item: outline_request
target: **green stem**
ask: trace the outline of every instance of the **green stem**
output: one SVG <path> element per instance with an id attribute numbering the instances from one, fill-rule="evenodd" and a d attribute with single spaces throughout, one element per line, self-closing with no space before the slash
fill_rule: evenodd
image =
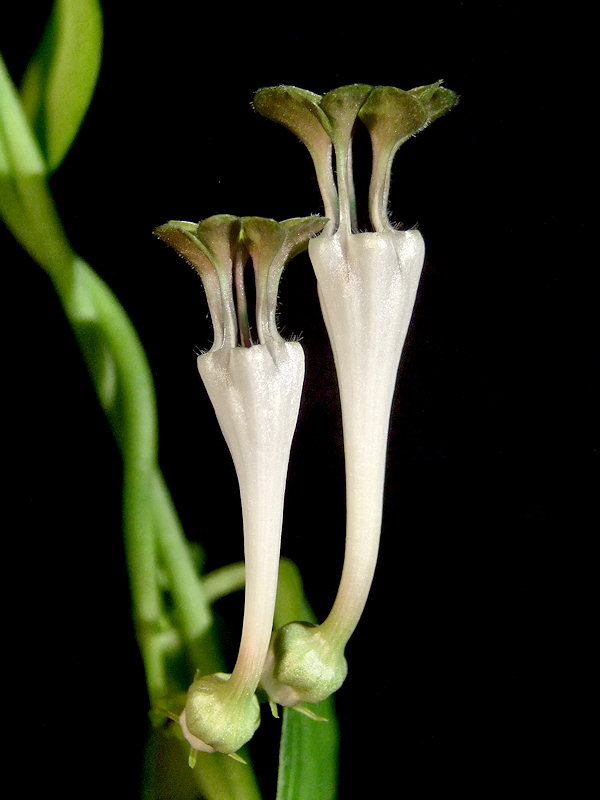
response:
<path id="1" fill-rule="evenodd" d="M 204 591 L 209 602 L 213 602 L 232 593 L 243 589 L 245 585 L 245 562 L 236 562 L 214 570 L 204 576 L 203 581 Z"/>
<path id="2" fill-rule="evenodd" d="M 91 374 L 99 359 L 94 337 L 89 338 L 90 321 L 89 301 L 90 296 L 95 314 L 93 326 L 106 350 L 103 358 L 112 359 L 113 365 L 107 370 L 116 372 L 116 381 L 107 381 L 104 376 L 106 369 L 96 378 L 98 393 L 122 453 L 123 463 L 123 519 L 126 556 L 129 567 L 133 614 L 147 676 L 149 694 L 152 702 L 164 696 L 168 686 L 164 656 L 166 618 L 158 575 L 159 559 L 166 570 L 170 590 L 175 602 L 178 626 L 190 660 L 195 662 L 205 655 L 198 651 L 207 647 L 213 659 L 214 644 L 204 637 L 213 622 L 210 607 L 194 565 L 189 547 L 158 464 L 157 450 L 158 444 L 156 409 L 152 376 L 144 351 L 130 320 L 112 292 L 86 264 L 79 261 L 73 290 L 63 303 L 85 354 L 87 349 Z"/>
<path id="3" fill-rule="evenodd" d="M 141 345 L 130 321 L 120 304 L 106 285 L 86 263 L 76 257 L 74 261 L 74 279 L 69 284 L 56 286 L 64 309 L 78 341 L 121 451 L 123 462 L 123 528 L 135 627 L 146 668 L 150 697 L 163 693 L 166 679 L 154 635 L 164 630 L 164 614 L 158 578 L 156 544 L 152 518 L 151 497 L 152 481 L 156 468 L 157 426 L 151 374 Z M 100 381 L 97 366 L 99 360 L 109 361 L 116 375 L 112 392 L 107 390 L 106 381 Z"/>
<path id="4" fill-rule="evenodd" d="M 210 612 L 177 516 L 157 462 L 157 419 L 152 375 L 142 346 L 128 316 L 110 289 L 84 261 L 75 258 L 73 280 L 57 288 L 66 314 L 72 326 L 121 452 L 123 461 L 123 529 L 131 592 L 133 617 L 146 672 L 150 701 L 163 697 L 168 686 L 164 657 L 164 634 L 167 623 L 158 576 L 159 554 L 166 566 L 170 588 L 175 599 L 183 639 L 189 647 L 202 636 L 210 624 Z M 66 285 L 68 292 L 59 290 Z"/>
<path id="5" fill-rule="evenodd" d="M 153 490 L 151 499 L 160 555 L 167 572 L 177 611 L 181 624 L 183 638 L 190 646 L 203 636 L 212 623 L 212 617 L 209 598 L 196 571 L 190 555 L 190 551 L 162 474 L 156 469 L 152 479 Z"/>

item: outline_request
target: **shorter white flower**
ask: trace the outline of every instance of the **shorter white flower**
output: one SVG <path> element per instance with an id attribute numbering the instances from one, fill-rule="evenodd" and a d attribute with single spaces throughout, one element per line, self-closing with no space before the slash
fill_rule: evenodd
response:
<path id="1" fill-rule="evenodd" d="M 231 674 L 200 676 L 191 684 L 180 720 L 181 729 L 194 751 L 233 753 L 251 738 L 261 718 L 256 694 L 272 631 L 276 593 L 285 487 L 290 450 L 297 419 L 304 374 L 304 355 L 300 343 L 284 341 L 276 329 L 275 316 L 279 281 L 286 262 L 307 246 L 309 238 L 321 230 L 326 221 L 319 217 L 286 220 L 280 223 L 266 218 L 217 215 L 197 224 L 173 221 L 156 229 L 156 234 L 188 260 L 200 274 L 207 296 L 215 337 L 212 349 L 198 357 L 198 368 L 234 462 L 239 483 L 243 515 L 246 576 L 244 616 L 238 656 Z M 251 258 L 256 286 L 256 309 L 254 326 L 246 307 L 245 268 Z"/>

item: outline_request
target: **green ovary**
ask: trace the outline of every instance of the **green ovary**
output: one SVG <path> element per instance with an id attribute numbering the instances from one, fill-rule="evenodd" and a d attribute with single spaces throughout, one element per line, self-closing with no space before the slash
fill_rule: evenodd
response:
<path id="1" fill-rule="evenodd" d="M 242 695 L 233 693 L 228 685 L 229 675 L 218 673 L 195 680 L 189 688 L 185 708 L 181 718 L 184 735 L 194 749 L 211 752 L 234 753 L 250 740 L 260 723 L 260 708 L 255 693 Z"/>
<path id="2" fill-rule="evenodd" d="M 294 706 L 301 702 L 316 703 L 328 697 L 341 686 L 347 676 L 347 664 L 342 648 L 332 644 L 323 636 L 319 627 L 306 622 L 293 622 L 276 631 L 273 635 L 267 660 L 261 681 L 262 686 L 273 701 L 285 706 Z"/>

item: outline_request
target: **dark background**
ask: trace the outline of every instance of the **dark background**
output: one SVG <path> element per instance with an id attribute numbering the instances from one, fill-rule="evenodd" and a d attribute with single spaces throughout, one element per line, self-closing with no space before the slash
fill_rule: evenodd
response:
<path id="1" fill-rule="evenodd" d="M 596 266 L 588 249 L 591 115 L 595 95 L 587 68 L 589 20 L 575 3 L 562 15 L 541 4 L 453 2 L 356 11 L 311 7 L 282 18 L 279 11 L 207 10 L 201 3 L 174 2 L 139 11 L 136 4 L 106 2 L 104 64 L 94 101 L 76 143 L 51 184 L 72 244 L 114 289 L 137 328 L 154 373 L 159 408 L 161 464 L 188 536 L 206 546 L 209 569 L 242 557 L 236 475 L 195 367 L 195 351 L 210 346 L 212 334 L 199 278 L 150 234 L 167 219 L 198 220 L 217 212 L 288 218 L 322 211 L 309 154 L 288 131 L 256 115 L 249 102 L 259 87 L 287 82 L 320 93 L 350 82 L 414 87 L 440 79 L 461 95 L 460 106 L 402 148 L 395 162 L 391 198 L 393 221 L 420 228 L 427 245 L 426 263 L 398 380 L 390 440 L 388 477 L 380 562 L 367 609 L 347 652 L 351 673 L 337 696 L 342 735 L 340 799 L 398 793 L 419 799 L 452 790 L 473 798 L 532 792 L 561 783 L 576 797 L 575 785 L 596 763 L 598 593 L 596 547 L 595 329 Z M 101 792 L 133 797 L 146 723 L 143 673 L 133 638 L 120 531 L 120 469 L 118 455 L 51 285 L 43 272 L 0 230 L 4 279 L 5 419 L 10 486 L 5 572 L 17 578 L 8 600 L 17 693 L 26 727 L 16 742 L 37 767 L 23 776 L 25 797 L 56 788 L 63 797 L 82 797 L 81 775 Z M 337 390 L 310 263 L 305 254 L 288 266 L 281 288 L 280 322 L 284 335 L 301 335 L 307 358 L 306 387 L 290 467 L 283 549 L 302 569 L 309 598 L 322 619 L 336 590 L 343 549 L 343 467 Z M 17 80 L 41 34 L 50 2 L 15 9 L 16 22 L 2 25 L 0 47 Z M 265 749 L 266 798 L 274 795 L 275 744 Z"/>

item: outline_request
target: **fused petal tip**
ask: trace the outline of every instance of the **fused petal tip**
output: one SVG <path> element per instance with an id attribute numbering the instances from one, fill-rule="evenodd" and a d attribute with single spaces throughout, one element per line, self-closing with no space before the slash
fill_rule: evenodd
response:
<path id="1" fill-rule="evenodd" d="M 317 215 L 304 218 L 293 218 L 280 222 L 273 219 L 253 216 L 239 217 L 222 214 L 212 216 L 196 224 L 184 221 L 171 221 L 155 229 L 155 235 L 176 251 L 200 273 L 205 290 L 215 334 L 213 350 L 226 346 L 233 347 L 239 344 L 246 347 L 253 343 L 251 315 L 246 303 L 246 264 L 251 258 L 256 283 L 255 336 L 260 343 L 280 338 L 275 322 L 278 288 L 283 269 L 290 260 L 307 247 L 310 238 L 322 230 L 328 220 Z"/>
<path id="2" fill-rule="evenodd" d="M 395 87 L 352 84 L 334 89 L 322 96 L 291 86 L 280 86 L 261 89 L 255 94 L 254 107 L 258 113 L 285 126 L 303 141 L 312 156 L 325 209 L 325 214 L 330 220 L 329 233 L 339 229 L 357 230 L 357 218 L 352 171 L 352 139 L 356 121 L 360 120 L 369 129 L 373 150 L 373 166 L 369 197 L 369 215 L 375 232 L 391 228 L 387 220 L 387 202 L 392 159 L 400 145 L 456 105 L 458 96 L 439 82 L 405 91 Z M 332 150 L 335 150 L 335 176 L 333 171 Z"/>

